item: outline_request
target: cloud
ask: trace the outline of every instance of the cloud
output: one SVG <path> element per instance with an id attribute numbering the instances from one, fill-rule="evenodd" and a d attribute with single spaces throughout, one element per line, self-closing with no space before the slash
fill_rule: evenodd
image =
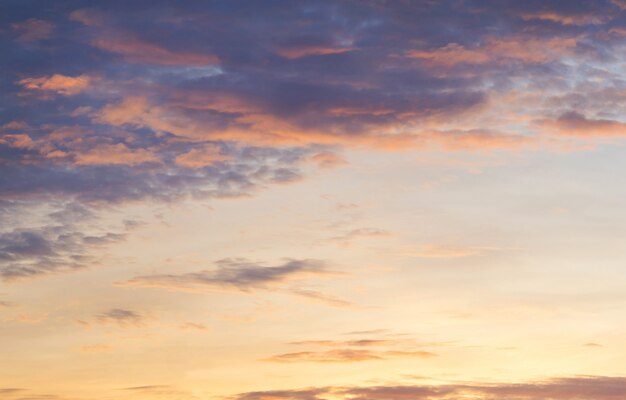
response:
<path id="1" fill-rule="evenodd" d="M 114 308 L 99 314 L 98 314 L 93 318 L 91 323 L 95 323 L 107 325 L 116 325 L 120 327 L 139 327 L 144 325 L 146 317 L 132 310 Z"/>
<path id="2" fill-rule="evenodd" d="M 319 302 L 333 307 L 346 308 L 351 308 L 355 306 L 355 304 L 349 301 L 326 294 L 319 291 L 299 288 L 300 289 L 292 289 L 288 291 L 295 295 L 305 299 L 311 300 L 315 302 Z"/>
<path id="3" fill-rule="evenodd" d="M 374 351 L 359 349 L 337 349 L 333 350 L 314 352 L 301 352 L 280 354 L 262 360 L 265 361 L 282 363 L 303 362 L 337 363 L 348 362 L 357 362 L 377 360 L 384 360 L 392 358 L 402 358 L 406 357 L 417 358 L 427 358 L 434 357 L 436 354 L 425 351 Z"/>
<path id="4" fill-rule="evenodd" d="M 21 79 L 18 83 L 27 89 L 31 90 L 48 91 L 54 92 L 68 96 L 74 95 L 84 91 L 90 87 L 91 83 L 91 78 L 86 75 L 82 75 L 74 77 L 70 76 L 66 76 L 58 74 L 53 74 L 55 75 L 35 78 L 27 78 Z"/>
<path id="5" fill-rule="evenodd" d="M 33 18 L 31 18 L 24 21 L 12 23 L 11 28 L 18 33 L 17 42 L 30 43 L 35 42 L 49 38 L 56 26 L 51 22 Z"/>
<path id="6" fill-rule="evenodd" d="M 103 203 L 119 206 L 138 201 L 167 202 L 189 198 L 241 198 L 273 185 L 301 181 L 314 164 L 321 168 L 341 167 L 345 150 L 364 148 L 374 151 L 422 151 L 429 148 L 447 151 L 517 151 L 542 149 L 548 143 L 621 136 L 621 122 L 603 118 L 600 109 L 618 109 L 625 86 L 617 57 L 621 50 L 619 2 L 553 3 L 519 2 L 460 4 L 453 8 L 444 2 L 398 2 L 381 8 L 377 2 L 335 2 L 323 0 L 306 5 L 301 3 L 223 4 L 192 2 L 184 8 L 151 2 L 149 14 L 143 1 L 130 4 L 102 3 L 85 8 L 47 4 L 35 9 L 22 2 L 12 2 L 4 7 L 8 29 L 13 36 L 1 62 L 9 77 L 0 94 L 0 106 L 8 117 L 0 123 L 0 199 L 9 216 L 26 205 L 42 209 L 58 201 L 79 203 L 99 215 Z M 36 224 L 25 226 L 14 220 L 2 234 L 6 243 L 28 233 L 39 236 L 51 248 L 51 254 L 23 254 L 11 262 L 5 258 L 0 268 L 5 279 L 79 270 L 98 263 L 92 256 L 96 240 L 79 237 L 81 227 L 68 227 Z M 555 112 L 549 101 L 567 97 L 577 115 L 565 114 L 542 125 L 533 123 Z M 609 87 L 615 96 L 602 96 L 602 106 L 574 100 L 586 92 L 604 93 Z M 507 102 L 511 98 L 527 98 L 529 93 L 540 93 L 547 102 Z M 321 293 L 300 287 L 299 297 L 325 301 Z M 364 232 L 346 232 L 346 240 L 375 234 Z M 559 132 L 559 137 L 546 139 L 535 131 Z M 73 237 L 73 244 L 57 245 L 56 239 Z M 340 306 L 342 300 L 326 298 Z"/>
<path id="7" fill-rule="evenodd" d="M 376 228 L 357 228 L 349 231 L 341 235 L 333 237 L 329 240 L 336 242 L 342 245 L 346 245 L 350 244 L 353 240 L 372 238 L 383 238 L 391 236 L 391 233 L 385 230 Z"/>
<path id="8" fill-rule="evenodd" d="M 476 65 L 499 64 L 518 61 L 523 63 L 534 64 L 545 63 L 559 59 L 570 54 L 575 50 L 577 43 L 576 38 L 555 38 L 544 40 L 534 38 L 512 37 L 499 38 L 493 37 L 487 37 L 480 45 L 473 47 L 467 47 L 454 42 L 439 48 L 431 50 L 412 50 L 407 53 L 408 57 L 421 60 L 428 65 L 434 67 L 452 67 L 462 64 Z"/>
<path id="9" fill-rule="evenodd" d="M 332 274 L 327 268 L 325 263 L 317 260 L 290 260 L 280 265 L 270 267 L 243 259 L 222 259 L 215 263 L 217 268 L 210 270 L 206 270 L 181 274 L 161 274 L 138 276 L 119 284 L 124 286 L 151 287 L 187 291 L 220 290 L 226 289 L 243 291 L 262 290 L 268 290 L 292 280 L 298 280 L 312 276 L 321 276 Z"/>
<path id="10" fill-rule="evenodd" d="M 179 329 L 187 331 L 207 331 L 210 329 L 203 324 L 202 324 L 190 322 L 182 323 L 179 327 Z"/>
<path id="11" fill-rule="evenodd" d="M 612 120 L 602 119 L 590 119 L 578 112 L 572 110 L 561 115 L 559 118 L 551 120 L 541 120 L 538 125 L 555 130 L 561 135 L 574 136 L 583 138 L 604 137 L 613 137 L 626 136 L 626 123 Z"/>
<path id="12" fill-rule="evenodd" d="M 0 301 L 0 309 L 4 308 L 13 307 L 15 304 L 11 302 L 5 301 Z"/>
<path id="13" fill-rule="evenodd" d="M 323 388 L 321 389 L 313 389 L 291 390 L 280 390 L 244 393 L 231 398 L 234 400 L 307 400 L 319 400 L 324 398 L 327 390 Z"/>
<path id="14" fill-rule="evenodd" d="M 615 5 L 621 9 L 622 10 L 626 10 L 626 1 L 624 0 L 611 0 L 611 3 Z"/>
<path id="15" fill-rule="evenodd" d="M 138 149 L 132 150 L 122 143 L 112 145 L 101 145 L 84 152 L 76 152 L 75 161 L 77 165 L 129 165 L 131 166 L 146 163 L 158 163 L 160 160 L 155 154 L 146 149 Z"/>
<path id="16" fill-rule="evenodd" d="M 276 51 L 279 55 L 285 58 L 291 59 L 312 56 L 320 56 L 327 55 L 346 53 L 355 49 L 348 47 L 333 47 L 311 46 L 303 46 L 297 47 L 286 47 L 278 48 Z"/>
<path id="17" fill-rule="evenodd" d="M 367 339 L 345 340 L 310 340 L 291 342 L 291 345 L 313 347 L 331 348 L 330 350 L 314 351 L 305 351 L 285 353 L 272 356 L 263 360 L 264 361 L 283 363 L 302 362 L 319 362 L 326 363 L 357 362 L 377 360 L 385 360 L 395 358 L 428 358 L 437 356 L 433 352 L 415 349 L 416 346 L 425 346 L 411 339 L 369 338 Z"/>
<path id="18" fill-rule="evenodd" d="M 167 400 L 178 400 L 183 399 L 196 400 L 198 398 L 189 392 L 170 385 L 143 385 L 145 386 L 140 386 L 125 388 L 121 390 L 132 396 L 141 396 L 141 398 L 151 398 Z"/>
<path id="19" fill-rule="evenodd" d="M 201 147 L 195 147 L 188 152 L 177 156 L 175 160 L 176 164 L 184 167 L 193 168 L 200 168 L 212 165 L 217 162 L 228 160 L 231 157 L 221 154 L 221 150 L 217 145 L 208 144 Z"/>
<path id="20" fill-rule="evenodd" d="M 91 44 L 96 47 L 103 50 L 124 55 L 129 62 L 138 63 L 164 65 L 210 65 L 215 64 L 219 61 L 214 55 L 175 51 L 160 46 L 156 44 L 144 41 L 135 37 L 124 35 L 125 36 L 117 35 L 113 36 L 104 36 L 93 40 Z"/>
<path id="21" fill-rule="evenodd" d="M 387 329 L 374 329 L 372 330 L 350 331 L 343 334 L 346 335 L 362 335 L 381 334 L 387 333 L 390 331 Z"/>
<path id="22" fill-rule="evenodd" d="M 500 132 L 496 132 L 484 129 L 472 129 L 468 130 L 445 130 L 433 131 L 421 133 L 418 137 L 427 144 L 431 144 L 449 150 L 456 151 L 479 150 L 487 150 L 518 149 L 531 146 L 537 142 L 533 137 L 516 134 L 507 134 Z"/>
<path id="23" fill-rule="evenodd" d="M 580 15 L 574 14 L 570 15 L 551 11 L 538 11 L 522 14 L 521 17 L 524 20 L 538 20 L 547 21 L 564 25 L 598 25 L 607 22 L 610 18 L 609 16 L 597 15 Z"/>
<path id="24" fill-rule="evenodd" d="M 232 397 L 233 400 L 261 400 L 265 399 L 282 400 L 292 400 L 296 399 L 319 400 L 330 398 L 336 399 L 369 400 L 408 399 L 415 400 L 449 400 L 466 397 L 479 400 L 505 399 L 520 400 L 615 400 L 623 398 L 626 394 L 626 378 L 618 377 L 588 376 L 566 378 L 555 378 L 543 381 L 523 383 L 476 383 L 426 386 L 420 385 L 353 387 L 329 387 L 243 393 Z"/>
<path id="25" fill-rule="evenodd" d="M 389 339 L 360 339 L 356 340 L 349 340 L 345 341 L 335 340 L 312 340 L 292 342 L 291 344 L 298 345 L 315 345 L 332 347 L 345 346 L 365 347 L 378 346 L 385 346 L 401 344 L 406 344 L 407 340 Z M 377 333 L 381 331 L 368 331 L 368 332 Z"/>
<path id="26" fill-rule="evenodd" d="M 347 162 L 344 158 L 337 154 L 330 151 L 323 151 L 312 155 L 309 159 L 312 162 L 317 164 L 321 168 L 328 169 L 335 168 L 342 165 L 347 164 Z"/>
<path id="27" fill-rule="evenodd" d="M 395 253 L 400 256 L 422 258 L 440 258 L 444 259 L 455 258 L 460 258 L 478 256 L 490 251 L 497 250 L 496 248 L 488 247 L 456 246 L 444 245 L 421 245 L 423 246 L 418 246 L 414 249 L 408 249 Z"/>
<path id="28" fill-rule="evenodd" d="M 32 206 L 30 211 L 42 219 L 36 226 L 18 227 L 0 232 L 0 278 L 5 281 L 12 282 L 51 274 L 81 270 L 99 264 L 99 259 L 92 253 L 102 248 L 124 240 L 126 233 L 133 227 L 121 227 L 119 232 L 103 231 L 96 228 L 98 220 L 90 209 L 74 202 L 60 202 L 47 205 L 48 211 L 41 213 L 37 206 Z M 29 215 L 23 204 L 13 204 L 9 207 L 24 216 Z"/>

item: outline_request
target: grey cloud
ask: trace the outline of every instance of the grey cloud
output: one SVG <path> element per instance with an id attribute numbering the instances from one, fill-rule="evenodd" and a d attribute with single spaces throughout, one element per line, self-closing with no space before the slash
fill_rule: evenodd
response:
<path id="1" fill-rule="evenodd" d="M 145 320 L 144 316 L 134 311 L 125 309 L 115 308 L 99 314 L 95 316 L 94 321 L 101 324 L 113 324 L 124 327 L 133 326 L 141 326 Z"/>
<path id="2" fill-rule="evenodd" d="M 120 284 L 124 286 L 157 287 L 172 290 L 205 290 L 228 289 L 247 291 L 262 289 L 271 289 L 291 279 L 301 279 L 307 276 L 316 276 L 325 275 L 331 273 L 323 262 L 316 260 L 290 260 L 280 265 L 270 267 L 243 259 L 224 259 L 216 262 L 216 269 L 180 274 L 161 274 L 138 276 Z"/>
<path id="3" fill-rule="evenodd" d="M 122 240 L 125 238 L 124 234 L 114 233 L 107 233 L 101 236 L 88 236 L 78 231 L 60 227 L 48 226 L 35 231 L 14 231 L 6 233 L 0 233 L 0 277 L 6 281 L 13 281 L 41 276 L 46 274 L 73 271 L 87 268 L 91 265 L 97 264 L 97 260 L 89 253 L 96 247 Z"/>

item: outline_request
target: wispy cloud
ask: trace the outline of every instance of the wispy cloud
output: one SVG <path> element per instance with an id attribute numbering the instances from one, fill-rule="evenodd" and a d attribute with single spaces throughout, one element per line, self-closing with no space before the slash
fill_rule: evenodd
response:
<path id="1" fill-rule="evenodd" d="M 409 338 L 370 338 L 366 339 L 344 340 L 308 340 L 292 342 L 289 344 L 304 347 L 331 348 L 330 350 L 302 351 L 279 354 L 263 359 L 265 361 L 283 363 L 310 362 L 334 363 L 385 360 L 397 358 L 426 358 L 435 357 L 436 353 L 416 348 L 441 344 L 421 343 Z"/>
<path id="2" fill-rule="evenodd" d="M 339 349 L 335 350 L 312 352 L 302 352 L 288 353 L 276 355 L 262 360 L 265 361 L 282 363 L 301 362 L 341 363 L 342 362 L 357 362 L 377 360 L 384 360 L 394 358 L 414 357 L 417 358 L 428 358 L 436 356 L 435 353 L 424 351 L 375 351 L 359 349 Z"/>
<path id="3" fill-rule="evenodd" d="M 215 262 L 217 268 L 210 270 L 206 270 L 181 274 L 161 274 L 138 276 L 119 284 L 123 286 L 154 287 L 172 290 L 195 291 L 225 289 L 248 291 L 262 289 L 266 291 L 291 280 L 297 280 L 313 276 L 321 276 L 335 274 L 328 269 L 325 263 L 317 260 L 290 260 L 281 265 L 273 266 L 268 266 L 242 259 L 223 259 Z"/>
<path id="4" fill-rule="evenodd" d="M 113 308 L 95 315 L 88 319 L 78 320 L 77 322 L 80 324 L 88 327 L 96 325 L 105 325 L 115 326 L 123 328 L 140 327 L 144 326 L 147 320 L 146 316 L 136 311 L 122 308 Z"/>
<path id="5" fill-rule="evenodd" d="M 259 400 L 269 398 L 279 400 L 304 399 L 311 400 L 320 400 L 330 397 L 341 399 L 373 400 L 404 399 L 445 400 L 463 397 L 469 397 L 481 400 L 485 400 L 497 398 L 506 398 L 524 400 L 543 400 L 547 399 L 562 400 L 578 399 L 583 400 L 616 400 L 626 395 L 626 379 L 621 377 L 584 376 L 569 378 L 556 378 L 541 382 L 515 383 L 473 383 L 453 385 L 425 386 L 409 386 L 334 387 L 314 388 L 299 390 L 283 390 L 245 393 L 232 397 L 238 400 Z"/>

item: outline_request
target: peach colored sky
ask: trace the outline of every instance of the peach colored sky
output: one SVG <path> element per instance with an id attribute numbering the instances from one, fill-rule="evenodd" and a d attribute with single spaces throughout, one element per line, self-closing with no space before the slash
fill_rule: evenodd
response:
<path id="1" fill-rule="evenodd" d="M 1 4 L 0 179 L 0 400 L 497 400 L 614 400 L 626 398 L 625 288 L 623 238 L 626 233 L 625 189 L 619 174 L 626 168 L 626 77 L 624 73 L 626 1 L 423 0 L 413 1 L 83 1 L 9 1 Z"/>

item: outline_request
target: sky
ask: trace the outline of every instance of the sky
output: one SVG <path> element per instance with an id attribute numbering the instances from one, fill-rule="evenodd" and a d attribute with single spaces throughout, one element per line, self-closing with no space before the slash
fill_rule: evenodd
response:
<path id="1" fill-rule="evenodd" d="M 0 398 L 4 400 L 616 400 L 626 398 L 626 253 L 626 184 L 626 0 L 314 0 L 55 1 L 5 0 L 0 1 Z"/>

